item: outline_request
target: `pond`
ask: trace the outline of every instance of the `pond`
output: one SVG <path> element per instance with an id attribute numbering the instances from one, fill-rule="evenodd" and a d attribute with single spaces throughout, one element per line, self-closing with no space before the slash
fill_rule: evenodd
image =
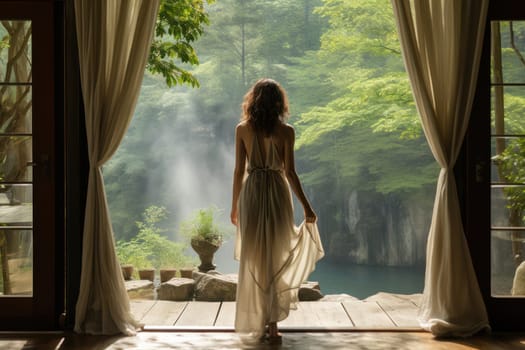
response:
<path id="1" fill-rule="evenodd" d="M 338 294 L 345 293 L 353 296 L 362 299 L 379 292 L 384 292 L 405 294 L 422 293 L 424 285 L 424 267 L 399 267 L 346 264 L 323 259 L 317 263 L 316 269 L 310 276 L 309 280 L 319 282 L 323 294 Z M 238 263 L 232 259 L 233 255 L 233 241 L 230 240 L 218 251 L 215 258 L 215 263 L 219 272 L 224 273 L 237 273 L 238 267 Z"/>

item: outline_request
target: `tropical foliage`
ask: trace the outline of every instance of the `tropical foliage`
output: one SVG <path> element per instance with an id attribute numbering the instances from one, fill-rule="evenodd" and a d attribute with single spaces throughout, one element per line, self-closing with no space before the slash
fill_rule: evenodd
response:
<path id="1" fill-rule="evenodd" d="M 199 86 L 198 81 L 191 72 L 184 68 L 176 62 L 180 61 L 181 63 L 191 65 L 197 65 L 199 62 L 197 55 L 192 45 L 202 34 L 204 30 L 204 25 L 209 23 L 207 14 L 204 9 L 205 3 L 212 3 L 214 0 L 161 0 L 159 10 L 155 33 L 155 37 L 152 43 L 150 54 L 147 65 L 147 69 L 153 73 L 157 73 L 163 76 L 167 85 L 172 86 L 179 84 L 187 83 L 193 86 Z"/>
<path id="2" fill-rule="evenodd" d="M 122 240 L 117 241 L 116 248 L 117 256 L 121 264 L 126 264 L 133 265 L 136 269 L 147 268 L 153 268 L 157 269 L 167 267 L 171 268 L 189 266 L 194 262 L 185 252 L 185 247 L 183 244 L 174 242 L 162 234 L 166 231 L 162 229 L 158 226 L 167 216 L 166 208 L 154 206 L 150 206 L 143 212 L 143 221 L 137 221 L 136 224 L 138 230 L 136 236 L 128 241 Z"/>

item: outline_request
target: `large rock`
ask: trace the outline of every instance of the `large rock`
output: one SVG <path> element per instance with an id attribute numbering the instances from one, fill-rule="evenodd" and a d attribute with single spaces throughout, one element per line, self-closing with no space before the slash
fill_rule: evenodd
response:
<path id="1" fill-rule="evenodd" d="M 320 283 L 311 281 L 306 281 L 308 282 L 305 282 L 301 285 L 298 293 L 298 297 L 300 301 L 316 301 L 322 298 L 323 298 L 323 294 L 321 293 L 319 284 Z"/>
<path id="2" fill-rule="evenodd" d="M 183 301 L 188 300 L 192 300 L 194 292 L 194 280 L 187 278 L 179 278 L 175 277 L 166 282 L 162 283 L 157 290 L 157 298 L 160 300 Z"/>
<path id="3" fill-rule="evenodd" d="M 130 299 L 154 299 L 154 283 L 148 280 L 130 280 L 125 282 L 126 289 Z"/>
<path id="4" fill-rule="evenodd" d="M 195 281 L 195 300 L 200 301 L 235 301 L 236 297 L 237 281 L 238 279 L 236 274 L 227 274 L 223 275 L 215 272 L 211 274 L 198 272 L 193 272 L 193 277 Z"/>

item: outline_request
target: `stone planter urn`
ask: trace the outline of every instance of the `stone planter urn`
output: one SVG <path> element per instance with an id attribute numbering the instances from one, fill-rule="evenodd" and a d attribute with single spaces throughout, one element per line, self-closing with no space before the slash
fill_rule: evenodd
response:
<path id="1" fill-rule="evenodd" d="M 139 272 L 139 276 L 141 280 L 145 280 L 154 281 L 155 273 L 155 269 L 141 269 L 137 272 Z"/>
<path id="2" fill-rule="evenodd" d="M 160 269 L 160 279 L 161 283 L 163 283 L 170 280 L 171 279 L 176 276 L 176 272 L 177 270 L 173 268 L 166 268 L 164 269 Z"/>
<path id="3" fill-rule="evenodd" d="M 127 281 L 132 279 L 133 272 L 134 268 L 133 265 L 125 264 L 126 265 L 121 265 L 121 268 L 124 280 L 126 280 Z"/>
<path id="4" fill-rule="evenodd" d="M 201 263 L 198 267 L 200 272 L 205 272 L 216 269 L 216 265 L 213 264 L 213 260 L 214 254 L 219 248 L 221 244 L 215 244 L 211 242 L 205 240 L 193 238 L 191 240 L 191 246 L 199 256 Z"/>

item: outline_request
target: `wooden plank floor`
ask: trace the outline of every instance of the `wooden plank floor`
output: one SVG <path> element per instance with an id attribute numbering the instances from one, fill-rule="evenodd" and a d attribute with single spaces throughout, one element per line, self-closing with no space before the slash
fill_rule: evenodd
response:
<path id="1" fill-rule="evenodd" d="M 281 329 L 383 329 L 405 329 L 416 330 L 420 329 L 417 319 L 418 308 L 413 300 L 393 296 L 389 298 L 381 298 L 381 300 L 351 301 L 340 302 L 334 301 L 300 302 L 296 310 L 291 310 L 288 318 L 279 323 Z M 235 302 L 176 302 L 156 300 L 131 300 L 131 313 L 148 329 L 170 326 L 189 328 L 233 329 L 235 312 Z"/>
<path id="2" fill-rule="evenodd" d="M 237 334 L 233 332 L 155 332 L 143 331 L 132 337 L 119 335 L 115 336 L 87 335 L 78 334 L 71 331 L 33 334 L 7 333 L 0 334 L 0 349 L 11 350 L 28 350 L 32 349 L 53 350 L 116 350 L 175 349 L 188 350 L 197 349 L 201 350 L 220 349 L 237 350 L 260 349 L 313 350 L 325 349 L 336 350 L 356 349 L 361 350 L 461 350 L 523 350 L 525 346 L 525 333 L 502 333 L 482 334 L 467 338 L 454 338 L 436 339 L 432 334 L 425 332 L 385 332 L 375 331 L 365 332 L 283 332 L 283 346 L 271 346 L 263 343 L 257 346 L 248 346 L 242 343 Z"/>

